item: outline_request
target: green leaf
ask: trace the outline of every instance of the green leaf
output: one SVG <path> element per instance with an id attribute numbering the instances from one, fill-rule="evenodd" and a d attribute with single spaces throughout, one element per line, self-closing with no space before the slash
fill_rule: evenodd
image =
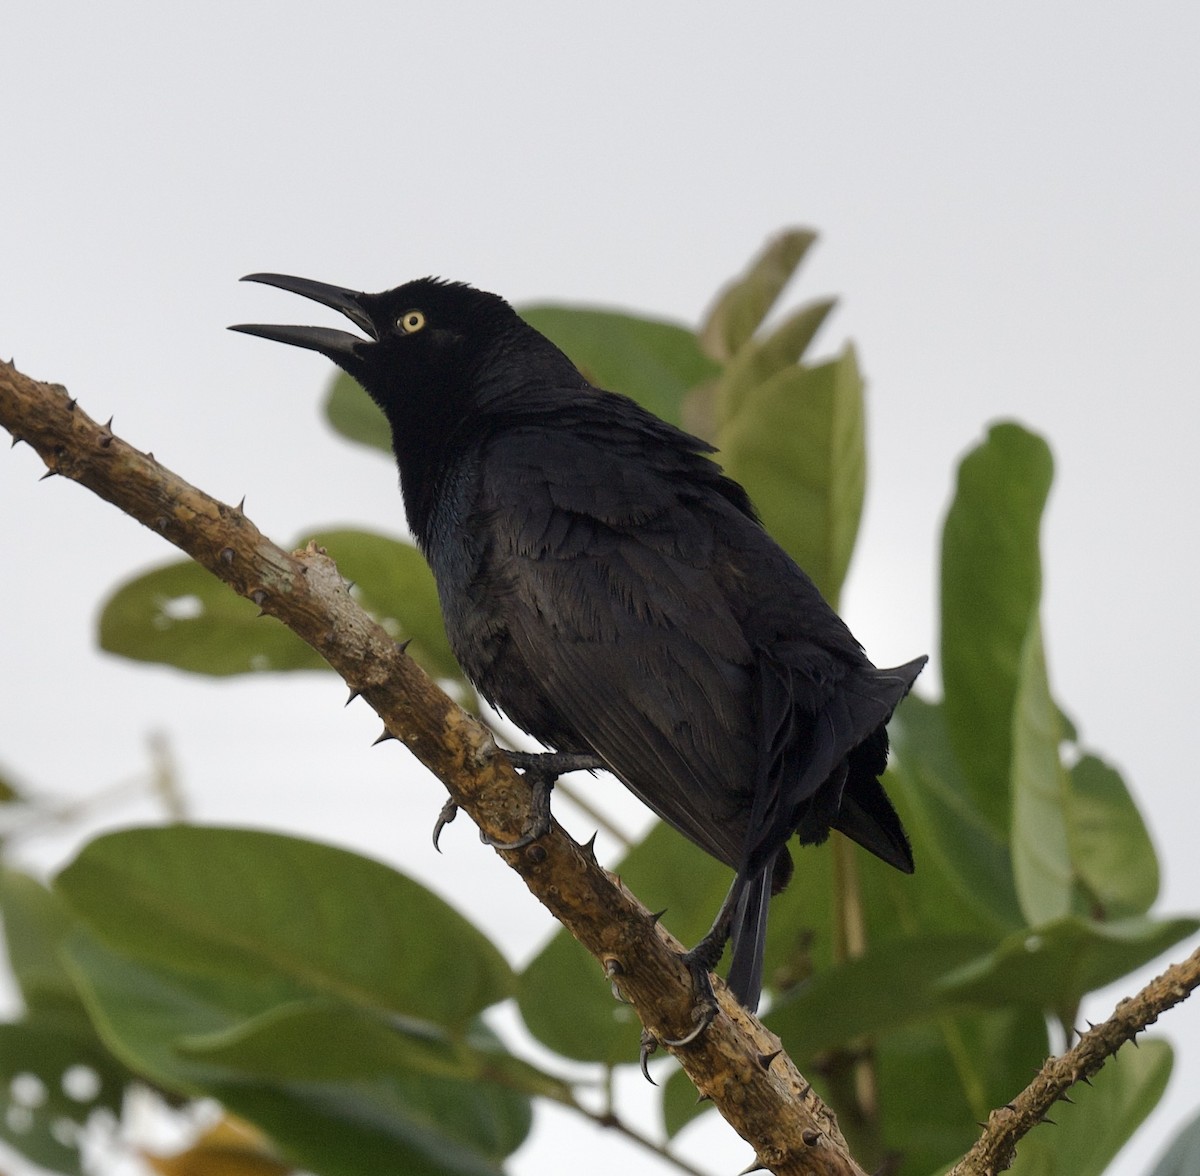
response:
<path id="1" fill-rule="evenodd" d="M 294 1164 L 327 1176 L 355 1176 L 366 1171 L 403 1171 L 428 1176 L 499 1176 L 495 1161 L 508 1152 L 528 1128 L 528 1107 L 522 1111 L 523 1124 L 479 1113 L 479 1083 L 430 1080 L 428 1073 L 393 1068 L 386 1073 L 375 1073 L 372 1059 L 365 1060 L 363 1077 L 331 1079 L 267 1077 L 189 1055 L 187 1046 L 235 1030 L 248 1005 L 241 976 L 153 961 L 116 951 L 81 929 L 72 936 L 67 951 L 96 1024 L 112 1050 L 156 1084 L 185 1096 L 211 1096 L 267 1133 Z"/>
<path id="2" fill-rule="evenodd" d="M 1119 772 L 1095 756 L 1085 754 L 1070 772 L 1069 842 L 1078 880 L 1086 887 L 1098 918 L 1116 918 L 1147 913 L 1159 893 L 1159 871 L 1156 853 L 1140 813 Z"/>
<path id="3" fill-rule="evenodd" d="M 695 334 L 689 328 L 670 322 L 601 309 L 547 305 L 520 307 L 520 316 L 564 351 L 593 385 L 629 396 L 654 414 L 676 425 L 682 425 L 684 396 L 691 388 L 715 376 L 720 369 L 700 351 Z"/>
<path id="4" fill-rule="evenodd" d="M 60 957 L 60 947 L 71 926 L 71 918 L 59 899 L 39 881 L 24 873 L 3 866 L 0 870 L 0 909 L 3 913 L 5 939 L 10 966 L 28 1009 L 69 1015 L 70 1011 L 82 1012 L 73 982 Z"/>
<path id="5" fill-rule="evenodd" d="M 384 414 L 359 384 L 346 374 L 339 371 L 330 379 L 324 407 L 325 418 L 335 431 L 351 441 L 382 451 L 390 456 L 392 452 L 391 431 Z"/>
<path id="6" fill-rule="evenodd" d="M 0 1137 L 29 1160 L 45 1168 L 74 1175 L 82 1171 L 77 1141 L 91 1112 L 104 1107 L 119 1116 L 124 1091 L 130 1076 L 100 1045 L 88 1028 L 79 1029 L 39 1014 L 19 1022 L 0 1024 Z"/>
<path id="7" fill-rule="evenodd" d="M 1007 843 L 976 808 L 951 749 L 942 706 L 909 695 L 888 726 L 895 755 L 886 784 L 900 808 L 913 841 L 917 864 L 916 880 L 920 884 L 929 874 L 946 883 L 974 912 L 978 921 L 960 928 L 1000 934 L 1026 925 L 1017 898 Z"/>
<path id="8" fill-rule="evenodd" d="M 168 664 L 184 670 L 218 676 L 254 672 L 329 669 L 323 658 L 272 617 L 260 617 L 258 608 L 194 562 L 186 559 L 142 574 L 117 587 L 104 605 L 99 622 L 100 645 L 105 650 L 131 659 Z M 412 638 L 408 653 L 428 672 L 440 678 L 462 678 L 446 639 L 434 579 L 422 556 L 412 544 L 366 532 L 344 529 L 309 534 L 297 546 L 313 541 L 326 548 L 344 576 L 355 583 L 354 594 L 397 640 Z"/>
<path id="9" fill-rule="evenodd" d="M 1008 838 L 1013 719 L 1022 649 L 1040 599 L 1041 571 L 1038 541 L 1041 515 L 1053 477 L 1053 460 L 1045 441 L 1014 423 L 993 425 L 985 441 L 965 457 L 959 468 L 956 492 L 944 526 L 942 546 L 942 662 L 947 728 L 976 808 L 1000 836 Z"/>
<path id="10" fill-rule="evenodd" d="M 959 1011 L 963 1002 L 948 995 L 940 982 L 989 950 L 990 942 L 978 936 L 933 936 L 917 935 L 870 947 L 865 955 L 824 970 L 773 1006 L 764 1021 L 794 1051 L 792 1055 L 802 1070 L 822 1051 L 850 1045 L 857 1037 L 877 1037 L 909 1024 Z"/>
<path id="11" fill-rule="evenodd" d="M 56 889 L 103 942 L 144 962 L 218 977 L 229 986 L 228 1001 L 247 1017 L 286 1002 L 319 997 L 463 1028 L 482 1010 L 510 993 L 513 976 L 499 952 L 474 926 L 428 890 L 386 866 L 339 849 L 276 834 L 246 830 L 179 826 L 129 830 L 105 835 L 90 843 L 57 878 Z"/>
<path id="12" fill-rule="evenodd" d="M 763 336 L 750 339 L 734 356 L 720 378 L 717 393 L 721 426 L 741 411 L 747 396 L 755 389 L 782 371 L 800 362 L 811 341 L 836 304 L 836 300 L 828 299 L 809 304 L 790 314 L 777 328 Z"/>
<path id="13" fill-rule="evenodd" d="M 793 229 L 781 233 L 769 241 L 744 272 L 721 291 L 700 332 L 700 343 L 705 353 L 722 364 L 732 359 L 751 338 L 795 272 L 816 237 L 810 230 Z"/>
<path id="14" fill-rule="evenodd" d="M 99 644 L 103 650 L 131 659 L 171 665 L 184 670 L 218 676 L 252 672 L 329 668 L 323 658 L 272 617 L 260 617 L 258 607 L 239 595 L 197 563 L 187 560 L 162 566 L 119 585 L 104 603 L 99 621 Z"/>
<path id="15" fill-rule="evenodd" d="M 1021 658 L 1013 718 L 1011 797 L 1012 801 L 1011 844 L 1014 878 L 1021 908 L 1029 924 L 1038 925 L 1067 915 L 1073 908 L 1075 880 L 1068 839 L 1069 780 L 1061 759 L 1063 735 L 1059 725 L 1059 711 L 1051 699 L 1039 621 L 1034 616 L 1029 626 Z"/>
<path id="16" fill-rule="evenodd" d="M 881 1039 L 875 1051 L 885 1151 L 904 1157 L 899 1176 L 922 1176 L 937 1171 L 962 1154 L 978 1135 L 978 1125 L 994 1106 L 1002 1105 L 1027 1084 L 1049 1052 L 1044 1018 L 1034 1010 L 1009 1010 L 944 1018 L 933 1024 L 915 1024 Z M 835 1105 L 843 1125 L 851 1118 Z"/>
<path id="17" fill-rule="evenodd" d="M 1020 1004 L 1055 1012 L 1075 1008 L 1084 994 L 1111 983 L 1147 963 L 1200 928 L 1200 920 L 1189 917 L 1155 920 L 1139 917 L 1099 924 L 1074 915 L 1040 927 L 1008 935 L 995 949 L 940 981 L 945 996 L 1004 1008 Z"/>
<path id="18" fill-rule="evenodd" d="M 861 516 L 865 486 L 865 445 L 863 384 L 852 347 L 836 359 L 813 367 L 789 367 L 745 394 L 739 412 L 729 420 L 718 436 L 722 462 L 730 476 L 745 485 L 769 532 L 812 578 L 828 600 L 835 605 L 848 568 Z"/>
<path id="19" fill-rule="evenodd" d="M 1182 1127 L 1169 1147 L 1152 1169 L 1148 1176 L 1195 1176 L 1200 1170 L 1200 1114 L 1197 1115 Z"/>
<path id="20" fill-rule="evenodd" d="M 1147 1039 L 1138 1050 L 1126 1046 L 1093 1077 L 1091 1085 L 1078 1084 L 1071 1089 L 1072 1104 L 1057 1104 L 1052 1115 L 1056 1126 L 1038 1126 L 1018 1144 L 1016 1161 L 1010 1170 L 1016 1176 L 1101 1176 L 1123 1145 L 1159 1101 L 1169 1078 L 1174 1056 L 1167 1042 Z"/>
<path id="21" fill-rule="evenodd" d="M 511 974 L 495 947 L 433 894 L 384 866 L 336 849 L 273 834 L 180 826 L 109 834 L 90 844 L 56 883 L 87 928 L 72 935 L 68 954 L 93 1016 L 111 1048 L 152 1080 L 179 1093 L 211 1095 L 269 1132 L 296 1163 L 322 1173 L 358 1170 L 493 1173 L 494 1161 L 518 1146 L 530 1127 L 527 1086 L 533 1075 L 479 1036 L 476 1015 L 510 991 Z"/>

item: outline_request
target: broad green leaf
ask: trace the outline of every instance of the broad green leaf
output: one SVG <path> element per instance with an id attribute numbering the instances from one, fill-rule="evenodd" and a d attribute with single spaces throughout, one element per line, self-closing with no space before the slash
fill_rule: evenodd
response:
<path id="1" fill-rule="evenodd" d="M 82 1013 L 72 979 L 63 965 L 59 952 L 61 944 L 71 925 L 71 918 L 56 895 L 33 877 L 11 868 L 0 867 L 0 904 L 9 963 L 27 1008 L 63 1014 L 72 1009 Z"/>
<path id="2" fill-rule="evenodd" d="M 391 455 L 392 449 L 390 428 L 383 413 L 360 385 L 345 373 L 338 371 L 330 379 L 324 407 L 325 416 L 333 429 L 347 439 Z"/>
<path id="3" fill-rule="evenodd" d="M 816 234 L 808 230 L 792 229 L 779 234 L 768 242 L 743 273 L 720 292 L 699 333 L 701 345 L 705 353 L 721 364 L 731 360 L 751 338 L 782 292 L 816 238 Z"/>
<path id="4" fill-rule="evenodd" d="M 68 954 L 93 1017 L 110 1048 L 136 1070 L 164 1089 L 188 1096 L 210 1096 L 267 1133 L 295 1165 L 331 1176 L 354 1176 L 365 1171 L 400 1171 L 427 1176 L 499 1176 L 496 1161 L 515 1147 L 528 1129 L 528 1107 L 519 1109 L 520 1122 L 498 1119 L 493 1108 L 480 1115 L 478 1082 L 431 1082 L 427 1073 L 396 1068 L 377 1074 L 368 1058 L 363 1077 L 332 1080 L 269 1078 L 187 1054 L 186 1044 L 227 1033 L 241 1022 L 247 1002 L 240 976 L 157 961 L 114 950 L 81 929 L 69 941 Z"/>
<path id="5" fill-rule="evenodd" d="M 1200 1114 L 1198 1114 L 1181 1128 L 1168 1148 L 1152 1169 L 1148 1176 L 1195 1176 L 1200 1170 Z"/>
<path id="6" fill-rule="evenodd" d="M 410 1111 L 423 1109 L 431 1120 L 494 1157 L 506 1155 L 522 1142 L 530 1127 L 529 1095 L 551 1092 L 561 1100 L 569 1096 L 568 1088 L 505 1053 L 494 1039 L 476 1049 L 427 1022 L 391 1020 L 358 1008 L 320 1000 L 281 1006 L 224 1031 L 179 1038 L 175 1044 L 180 1055 L 269 1084 L 352 1084 L 362 1081 L 392 1083 Z"/>
<path id="7" fill-rule="evenodd" d="M 1013 715 L 1022 649 L 1041 596 L 1041 571 L 1038 541 L 1041 515 L 1053 477 L 1052 457 L 1045 441 L 1018 425 L 1005 423 L 992 426 L 985 441 L 965 457 L 959 468 L 956 492 L 943 529 L 941 594 L 942 662 L 947 727 L 975 806 L 1000 836 L 1008 838 Z"/>
<path id="8" fill-rule="evenodd" d="M 1039 621 L 1035 615 L 1029 624 L 1020 665 L 1013 717 L 1011 799 L 1012 803 L 1011 848 L 1015 884 L 1022 910 L 1029 925 L 1039 925 L 1065 916 L 1072 910 L 1075 880 L 1068 841 L 1069 780 L 1061 758 L 1063 735 L 1059 725 L 1059 713 L 1051 698 Z"/>
<path id="9" fill-rule="evenodd" d="M 519 308 L 521 316 L 565 352 L 593 385 L 626 395 L 656 415 L 676 425 L 682 425 L 683 401 L 688 390 L 718 374 L 718 367 L 702 353 L 692 330 L 671 322 L 619 312 L 581 307 L 537 305 Z"/>
<path id="10" fill-rule="evenodd" d="M 752 391 L 785 369 L 800 362 L 811 341 L 836 304 L 836 300 L 828 299 L 809 304 L 792 313 L 773 331 L 748 341 L 733 358 L 719 379 L 717 393 L 720 426 L 738 414 Z"/>
<path id="11" fill-rule="evenodd" d="M 334 1081 L 370 1077 L 398 1070 L 440 1079 L 496 1084 L 523 1095 L 539 1095 L 568 1102 L 571 1091 L 565 1083 L 510 1055 L 484 1025 L 475 1025 L 465 1039 L 429 1022 L 382 1015 L 376 1011 L 323 999 L 312 999 L 274 1006 L 261 1014 L 222 1030 L 181 1037 L 176 1045 L 181 1055 L 257 1077 L 309 1081 Z"/>
<path id="12" fill-rule="evenodd" d="M 600 1062 L 611 1066 L 638 1061 L 640 1023 L 632 1008 L 617 999 L 598 964 L 573 938 L 561 931 L 554 935 L 520 975 L 518 987 L 518 1004 L 527 1029 L 544 1046 L 565 1057 L 584 1062 Z"/>
<path id="13" fill-rule="evenodd" d="M 1189 917 L 1155 920 L 1139 917 L 1099 924 L 1074 915 L 1043 926 L 1011 934 L 990 952 L 939 982 L 946 996 L 999 1007 L 1023 1004 L 1056 1014 L 1076 1007 L 1083 995 L 1115 981 L 1153 959 L 1200 928 L 1200 920 Z"/>
<path id="14" fill-rule="evenodd" d="M 863 385 L 853 350 L 849 347 L 837 359 L 811 367 L 788 367 L 744 396 L 739 413 L 728 421 L 718 437 L 722 463 L 728 473 L 746 487 L 768 531 L 812 578 L 828 600 L 835 605 L 848 568 L 861 516 L 865 486 L 865 447 Z"/>
<path id="15" fill-rule="evenodd" d="M 991 942 L 978 936 L 935 936 L 915 935 L 869 948 L 866 954 L 825 970 L 772 1006 L 765 1023 L 787 1043 L 802 1070 L 821 1052 L 838 1047 L 848 1047 L 857 1037 L 878 1037 L 908 1024 L 959 1011 L 962 1002 L 948 996 L 938 982 L 988 951 Z"/>
<path id="16" fill-rule="evenodd" d="M 0 1024 L 0 1137 L 29 1160 L 46 1168 L 73 1176 L 82 1171 L 77 1143 L 89 1114 L 102 1107 L 119 1116 L 125 1087 L 131 1075 L 103 1048 L 87 1026 L 80 1028 L 37 1014 L 20 1022 Z"/>
<path id="17" fill-rule="evenodd" d="M 257 605 L 239 596 L 199 564 L 185 559 L 139 575 L 117 587 L 105 602 L 99 620 L 99 645 L 104 650 L 130 659 L 171 665 L 183 670 L 219 676 L 249 672 L 324 669 L 329 667 L 318 654 L 272 617 L 260 617 Z"/>
<path id="18" fill-rule="evenodd" d="M 875 1048 L 884 1151 L 902 1157 L 898 1176 L 928 1176 L 961 1155 L 978 1135 L 978 1122 L 985 1120 L 990 1109 L 1007 1101 L 1024 1086 L 1046 1057 L 1048 1044 L 1044 1018 L 1032 1010 L 1007 1010 L 942 1019 L 935 1023 L 910 1026 L 882 1039 Z M 834 1102 L 843 1127 L 851 1120 Z M 870 1163 L 873 1157 L 861 1155 L 857 1157 Z"/>
<path id="19" fill-rule="evenodd" d="M 1071 1104 L 1058 1104 L 1051 1113 L 1055 1126 L 1039 1125 L 1017 1145 L 1016 1161 L 1010 1170 L 1015 1176 L 1101 1176 L 1117 1153 L 1159 1101 L 1169 1078 L 1173 1061 L 1172 1049 L 1164 1040 L 1146 1040 L 1137 1050 L 1126 1044 L 1092 1079 L 1092 1085 L 1078 1084 L 1071 1088 Z"/>
<path id="20" fill-rule="evenodd" d="M 1085 755 L 1071 768 L 1068 836 L 1076 874 L 1092 901 L 1094 916 L 1103 919 L 1145 914 L 1158 896 L 1159 876 L 1157 856 L 1141 815 L 1120 774 L 1096 756 Z"/>
<path id="21" fill-rule="evenodd" d="M 167 664 L 193 672 L 219 676 L 251 672 L 329 669 L 323 658 L 272 617 L 259 617 L 259 610 L 193 561 L 184 560 L 138 575 L 116 589 L 104 605 L 99 622 L 100 645 L 106 650 L 132 659 Z M 445 636 L 433 575 L 413 544 L 361 531 L 339 530 L 305 535 L 297 547 L 311 540 L 326 548 L 344 576 L 355 583 L 355 595 L 397 640 L 412 638 L 408 653 L 431 674 L 445 678 L 461 677 Z"/>
<path id="22" fill-rule="evenodd" d="M 279 1004 L 318 997 L 464 1028 L 477 1012 L 508 995 L 513 977 L 499 952 L 473 925 L 425 888 L 382 864 L 336 848 L 271 833 L 231 829 L 177 826 L 129 830 L 105 835 L 90 843 L 57 878 L 57 889 L 88 927 L 111 947 L 145 962 L 220 977 L 245 1017 Z"/>
<path id="23" fill-rule="evenodd" d="M 947 883 L 978 916 L 973 928 L 997 935 L 1025 925 L 1017 898 L 1008 846 L 973 803 L 973 795 L 965 784 L 949 743 L 942 704 L 930 704 L 913 695 L 904 701 L 889 726 L 895 757 L 887 782 L 897 804 L 901 806 L 914 845 L 919 883 L 930 873 Z M 906 880 L 893 883 L 897 888 L 907 885 Z"/>

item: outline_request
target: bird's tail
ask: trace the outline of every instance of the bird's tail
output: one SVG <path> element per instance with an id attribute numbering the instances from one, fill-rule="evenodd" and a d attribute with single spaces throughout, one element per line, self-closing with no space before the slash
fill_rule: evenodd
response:
<path id="1" fill-rule="evenodd" d="M 757 1009 L 763 982 L 763 966 L 769 902 L 772 891 L 773 861 L 748 879 L 739 874 L 729 899 L 732 905 L 730 929 L 731 949 L 731 963 L 727 978 L 727 984 L 740 1003 L 751 1012 Z"/>

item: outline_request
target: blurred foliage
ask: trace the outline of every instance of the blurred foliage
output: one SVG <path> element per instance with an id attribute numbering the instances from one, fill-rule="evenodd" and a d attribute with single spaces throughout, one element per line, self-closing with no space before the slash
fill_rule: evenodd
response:
<path id="1" fill-rule="evenodd" d="M 318 1172 L 496 1173 L 529 1133 L 534 1098 L 578 1106 L 573 1085 L 514 1056 L 480 1018 L 489 1007 L 514 996 L 529 1032 L 554 1055 L 607 1069 L 636 1063 L 639 1026 L 583 950 L 562 931 L 516 976 L 484 933 L 408 877 L 345 851 L 270 833 L 176 825 L 106 834 L 86 846 L 49 889 L 13 869 L 0 874 L 0 908 L 24 1015 L 0 1028 L 0 1132 L 11 1145 L 52 1171 L 79 1173 L 78 1129 L 93 1110 L 118 1111 L 123 1090 L 139 1081 L 184 1101 L 208 1095 L 258 1130 L 249 1144 L 207 1136 L 178 1156 L 149 1159 L 158 1172 Z M 1124 977 L 1197 929 L 1196 918 L 1153 915 L 1160 869 L 1142 817 L 1120 773 L 1083 743 L 1052 691 L 1040 615 L 1040 523 L 1054 474 L 1049 446 L 1020 424 L 996 423 L 961 461 L 940 551 L 942 699 L 911 697 L 896 716 L 888 786 L 911 833 L 918 872 L 909 880 L 864 855 L 857 868 L 867 949 L 857 957 L 838 948 L 847 900 L 829 851 L 803 851 L 794 884 L 774 901 L 767 947 L 768 1023 L 836 1111 L 861 1163 L 909 1176 L 937 1173 L 975 1139 L 978 1122 L 1021 1090 L 1088 993 Z M 748 488 L 766 524 L 834 602 L 849 569 L 867 485 L 864 384 L 853 348 L 813 361 L 806 355 L 834 304 L 829 299 L 773 314 L 814 235 L 794 230 L 777 236 L 720 294 L 699 330 L 616 311 L 538 305 L 524 312 L 591 377 L 719 445 L 722 462 Z M 211 675 L 323 668 L 316 654 L 186 561 L 137 576 L 111 594 L 100 615 L 100 643 L 113 653 Z M 1019 1147 L 1017 1173 L 1100 1173 L 1157 1101 L 1172 1066 L 1169 1045 L 1154 1040 L 1110 1066 Z M 345 530 L 307 534 L 332 553 L 360 599 L 433 675 L 463 684 L 443 634 L 433 580 L 413 546 L 393 538 Z M 686 943 L 701 936 L 728 886 L 728 870 L 661 825 L 613 867 Z M 341 436 L 379 451 L 390 448 L 384 419 L 357 386 L 338 376 L 325 403 L 328 421 Z M 677 1069 L 660 1088 L 665 1129 L 672 1138 L 706 1110 Z M 1194 1125 L 1156 1173 L 1173 1176 L 1198 1137 Z M 92 1076 L 84 1096 L 62 1080 L 71 1067 Z"/>

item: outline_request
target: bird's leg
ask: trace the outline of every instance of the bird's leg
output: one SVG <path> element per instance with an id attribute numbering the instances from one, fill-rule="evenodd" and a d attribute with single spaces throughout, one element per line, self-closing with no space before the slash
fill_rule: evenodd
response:
<path id="1" fill-rule="evenodd" d="M 710 930 L 698 944 L 681 957 L 691 974 L 699 1003 L 696 1028 L 679 1040 L 662 1039 L 664 1045 L 675 1047 L 685 1046 L 695 1041 L 716 1016 L 719 1008 L 710 975 L 720 961 L 730 936 L 737 895 L 735 886 L 730 891 L 723 903 Z"/>
<path id="2" fill-rule="evenodd" d="M 572 771 L 601 769 L 606 765 L 598 757 L 585 753 L 561 752 L 543 752 L 539 753 L 508 751 L 507 754 L 513 767 L 521 771 L 531 788 L 530 813 L 521 836 L 511 842 L 501 842 L 481 832 L 481 841 L 496 849 L 510 851 L 523 848 L 545 835 L 551 827 L 550 794 L 559 776 Z"/>

